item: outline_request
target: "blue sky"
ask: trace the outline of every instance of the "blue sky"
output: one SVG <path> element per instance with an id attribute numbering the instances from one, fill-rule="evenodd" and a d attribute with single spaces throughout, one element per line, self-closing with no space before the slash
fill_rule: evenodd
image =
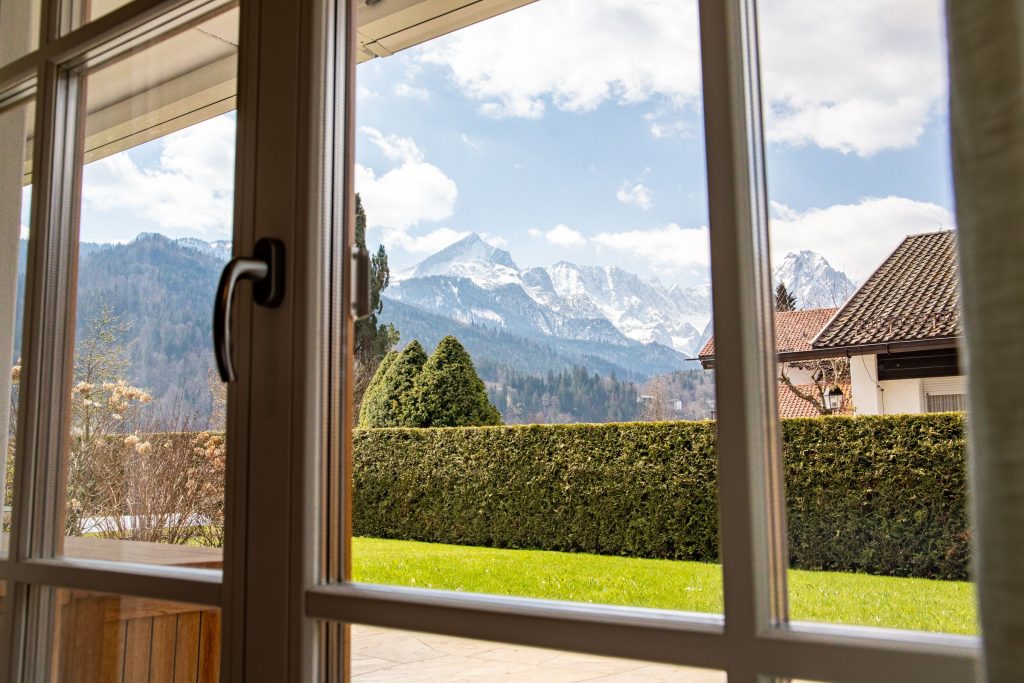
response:
<path id="1" fill-rule="evenodd" d="M 368 211 L 370 241 L 385 243 L 394 267 L 404 268 L 472 231 L 509 250 L 521 266 L 548 265 L 560 259 L 625 268 L 672 283 L 699 285 L 708 281 L 707 220 L 698 43 L 695 0 L 541 0 L 537 3 L 424 45 L 358 66 L 357 185 Z M 864 278 L 905 234 L 953 227 L 947 124 L 943 29 L 940 0 L 863 0 L 857 3 L 810 3 L 803 0 L 762 0 L 760 11 L 773 253 L 777 258 L 794 249 L 814 249 L 856 279 Z M 217 240 L 229 236 L 234 117 L 230 114 L 88 166 L 84 183 L 83 240 L 124 241 L 145 230 Z"/>

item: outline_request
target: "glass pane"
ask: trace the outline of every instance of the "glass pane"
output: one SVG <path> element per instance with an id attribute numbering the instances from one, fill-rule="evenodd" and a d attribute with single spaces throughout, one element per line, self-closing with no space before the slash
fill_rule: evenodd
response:
<path id="1" fill-rule="evenodd" d="M 73 383 L 69 448 L 65 465 L 67 486 L 65 554 L 161 564 L 219 566 L 224 535 L 225 390 L 214 368 L 209 316 L 218 277 L 231 252 L 235 131 L 234 104 L 235 47 L 216 37 L 225 25 L 238 21 L 233 10 L 176 35 L 134 56 L 85 76 L 86 111 Z"/>
<path id="2" fill-rule="evenodd" d="M 10 151 L 0 161 L 0 355 L 5 361 L 0 376 L 0 423 L 3 427 L 0 478 L 4 483 L 3 506 L 0 512 L 0 557 L 7 553 L 7 535 L 10 529 L 13 500 L 12 496 L 17 408 L 21 376 L 21 324 L 29 233 L 28 229 L 31 200 L 31 143 L 34 107 L 31 102 L 0 112 L 0 148 Z"/>
<path id="3" fill-rule="evenodd" d="M 575 653 L 423 633 L 385 629 L 371 626 L 353 625 L 351 629 L 351 680 L 358 683 L 412 681 L 511 681 L 580 682 L 584 681 L 654 683 L 726 683 L 726 673 L 718 671 Z"/>
<path id="4" fill-rule="evenodd" d="M 216 608 L 172 602 L 61 589 L 53 591 L 55 610 L 55 639 L 54 678 L 58 681 L 182 681 L 208 683 L 219 680 L 221 644 L 221 613 Z"/>
<path id="5" fill-rule="evenodd" d="M 41 0 L 5 0 L 0 6 L 0 66 L 3 66 L 31 52 L 37 48 L 40 31 L 40 18 Z"/>
<path id="6" fill-rule="evenodd" d="M 525 6 L 384 58 L 367 59 L 358 67 L 357 238 L 374 252 L 374 316 L 357 324 L 355 354 L 355 440 L 352 575 L 356 581 L 703 612 L 722 611 L 717 518 L 713 375 L 696 360 L 710 336 L 710 277 L 696 2 L 572 3 L 547 1 Z M 381 22 L 386 4 L 361 9 Z"/>
<path id="7" fill-rule="evenodd" d="M 960 633 L 977 631 L 970 567 L 965 440 L 966 379 L 958 350 L 961 340 L 959 285 L 948 128 L 945 27 L 941 0 L 894 3 L 828 3 L 761 0 L 760 11 L 773 269 L 776 291 L 775 327 L 779 356 L 778 389 L 785 457 L 789 534 L 791 615 L 793 619 Z"/>

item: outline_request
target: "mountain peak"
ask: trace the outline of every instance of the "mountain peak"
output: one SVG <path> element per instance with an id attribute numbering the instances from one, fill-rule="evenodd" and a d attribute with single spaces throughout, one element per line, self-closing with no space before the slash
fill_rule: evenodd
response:
<path id="1" fill-rule="evenodd" d="M 476 233 L 472 233 L 420 262 L 413 270 L 412 277 L 425 277 L 437 275 L 469 278 L 488 286 L 497 286 L 519 281 L 519 269 L 513 260 L 509 252 L 489 244 Z"/>
<path id="2" fill-rule="evenodd" d="M 789 252 L 773 269 L 773 282 L 783 282 L 789 291 L 797 298 L 797 308 L 810 308 L 838 306 L 845 302 L 855 289 L 854 283 L 843 273 L 833 268 L 829 262 L 819 253 L 808 250 L 802 250 L 798 252 Z"/>

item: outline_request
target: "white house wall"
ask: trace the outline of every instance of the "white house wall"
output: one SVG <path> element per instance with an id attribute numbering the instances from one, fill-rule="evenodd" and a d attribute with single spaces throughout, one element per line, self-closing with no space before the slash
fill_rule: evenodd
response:
<path id="1" fill-rule="evenodd" d="M 924 396 L 921 379 L 902 379 L 900 380 L 888 380 L 880 382 L 881 390 L 882 414 L 920 413 L 925 411 Z"/>
<path id="2" fill-rule="evenodd" d="M 855 413 L 859 415 L 868 415 L 883 414 L 880 388 L 877 378 L 877 356 L 873 354 L 854 356 L 850 358 L 851 386 L 852 397 Z"/>
<path id="3" fill-rule="evenodd" d="M 921 379 L 910 379 L 877 381 L 877 356 L 870 354 L 851 357 L 850 361 L 852 398 L 856 415 L 863 415 L 917 413 L 925 412 L 927 404 L 926 394 L 957 394 L 966 392 L 966 380 L 963 376 Z"/>

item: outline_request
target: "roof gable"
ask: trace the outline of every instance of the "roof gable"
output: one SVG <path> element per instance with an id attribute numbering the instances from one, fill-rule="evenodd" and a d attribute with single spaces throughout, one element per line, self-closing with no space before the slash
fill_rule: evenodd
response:
<path id="1" fill-rule="evenodd" d="M 814 340 L 813 349 L 830 349 L 875 344 L 932 340 L 956 337 L 961 334 L 959 299 L 959 279 L 956 238 L 954 230 L 935 232 L 908 236 L 855 293 Z"/>
<path id="2" fill-rule="evenodd" d="M 774 313 L 775 328 L 776 350 L 778 354 L 812 351 L 812 343 L 825 324 L 831 319 L 838 309 L 834 308 L 817 308 L 792 311 L 779 311 Z M 706 343 L 699 353 L 699 358 L 703 360 L 712 358 L 715 352 L 713 335 Z"/>

